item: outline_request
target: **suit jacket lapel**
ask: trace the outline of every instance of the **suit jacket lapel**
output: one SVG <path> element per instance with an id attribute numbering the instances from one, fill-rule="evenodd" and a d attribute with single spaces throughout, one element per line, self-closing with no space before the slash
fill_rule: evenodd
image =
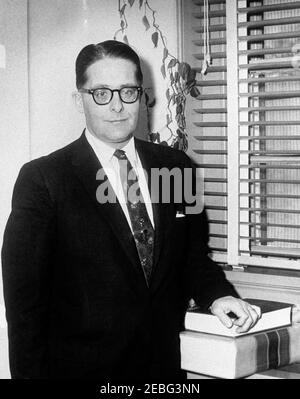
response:
<path id="1" fill-rule="evenodd" d="M 173 220 L 175 217 L 174 211 L 175 211 L 174 207 L 169 204 L 160 202 L 161 193 L 156 191 L 157 188 L 159 190 L 158 185 L 153 182 L 154 175 L 151 174 L 151 170 L 156 169 L 160 169 L 167 166 L 168 164 L 166 159 L 161 159 L 157 154 L 154 147 L 140 140 L 136 139 L 135 142 L 142 164 L 148 175 L 148 185 L 152 203 L 155 228 L 155 235 L 154 256 L 153 269 L 150 287 L 150 292 L 153 293 L 159 288 L 169 270 L 172 266 L 171 262 L 167 259 L 169 254 L 164 253 L 163 249 L 168 239 L 168 234 L 173 225 Z"/>
<path id="2" fill-rule="evenodd" d="M 97 180 L 96 177 L 97 173 L 102 167 L 97 157 L 87 141 L 85 135 L 83 134 L 75 144 L 73 152 L 72 162 L 75 173 L 83 185 L 103 218 L 107 221 L 124 251 L 125 251 L 134 267 L 129 271 L 126 269 L 127 274 L 130 273 L 132 278 L 132 271 L 136 274 L 137 272 L 139 278 L 146 284 L 140 263 L 136 247 L 129 225 L 121 207 L 117 199 L 116 198 L 116 203 L 108 203 L 108 202 L 100 204 L 97 200 L 96 193 L 99 186 L 105 181 L 110 190 L 114 192 L 105 174 L 103 180 Z"/>

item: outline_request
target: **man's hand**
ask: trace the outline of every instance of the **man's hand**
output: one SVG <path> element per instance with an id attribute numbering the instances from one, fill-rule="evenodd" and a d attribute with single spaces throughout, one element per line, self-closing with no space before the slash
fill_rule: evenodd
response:
<path id="1" fill-rule="evenodd" d="M 248 331 L 249 329 L 253 327 L 261 316 L 261 312 L 259 307 L 250 305 L 250 304 L 240 299 L 230 296 L 228 296 L 219 298 L 213 302 L 210 308 L 211 313 L 217 316 L 224 325 L 228 328 L 230 328 L 234 325 L 238 326 L 236 332 L 240 333 Z M 237 318 L 233 320 L 227 315 L 231 312 L 233 312 Z"/>

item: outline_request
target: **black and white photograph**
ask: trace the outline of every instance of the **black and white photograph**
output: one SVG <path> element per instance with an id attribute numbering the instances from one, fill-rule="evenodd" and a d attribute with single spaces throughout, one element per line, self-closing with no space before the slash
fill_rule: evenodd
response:
<path id="1" fill-rule="evenodd" d="M 0 0 L 0 200 L 0 243 L 1 253 L 0 294 L 0 380 L 51 380 L 96 382 L 98 395 L 134 396 L 138 395 L 201 394 L 204 380 L 279 380 L 300 380 L 300 1 L 292 0 Z"/>

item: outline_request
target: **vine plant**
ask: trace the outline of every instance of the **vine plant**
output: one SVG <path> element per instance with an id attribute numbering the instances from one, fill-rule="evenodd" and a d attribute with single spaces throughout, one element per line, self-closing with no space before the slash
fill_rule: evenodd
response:
<path id="1" fill-rule="evenodd" d="M 196 72 L 188 63 L 179 61 L 176 57 L 172 55 L 168 49 L 166 39 L 156 20 L 156 12 L 151 6 L 149 0 L 118 0 L 118 10 L 120 18 L 120 27 L 115 33 L 114 37 L 115 41 L 119 35 L 122 35 L 125 43 L 129 44 L 128 38 L 126 32 L 128 25 L 126 14 L 127 8 L 133 6 L 135 2 L 139 2 L 139 8 L 142 13 L 142 22 L 147 32 L 152 27 L 153 31 L 151 38 L 153 44 L 156 49 L 160 40 L 163 48 L 162 57 L 161 73 L 164 79 L 168 81 L 168 87 L 166 91 L 167 104 L 166 125 L 170 133 L 169 137 L 162 142 L 160 132 L 151 132 L 150 122 L 150 113 L 155 104 L 155 99 L 151 101 L 147 90 L 145 90 L 145 102 L 147 110 L 148 122 L 148 133 L 150 141 L 164 145 L 168 145 L 172 147 L 186 151 L 187 149 L 187 138 L 185 113 L 187 96 L 197 97 L 201 94 L 196 86 Z M 173 127 L 175 118 L 176 128 Z"/>

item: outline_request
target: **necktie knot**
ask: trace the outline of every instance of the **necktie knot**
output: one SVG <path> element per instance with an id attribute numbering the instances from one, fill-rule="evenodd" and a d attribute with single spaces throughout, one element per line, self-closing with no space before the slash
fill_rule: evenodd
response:
<path id="1" fill-rule="evenodd" d="M 125 151 L 124 151 L 120 149 L 116 149 L 114 153 L 114 156 L 120 160 L 124 160 L 128 158 L 127 157 Z"/>

